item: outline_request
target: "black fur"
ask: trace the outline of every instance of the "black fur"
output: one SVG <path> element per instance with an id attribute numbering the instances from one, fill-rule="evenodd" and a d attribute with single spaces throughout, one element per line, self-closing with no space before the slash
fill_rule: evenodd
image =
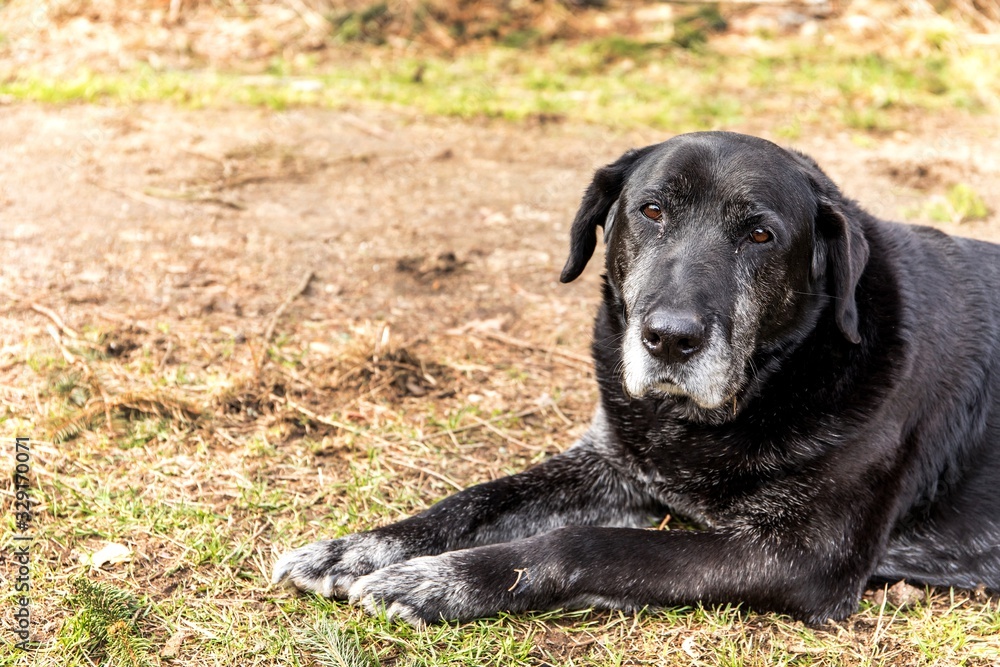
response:
<path id="1" fill-rule="evenodd" d="M 914 583 L 1000 590 L 1000 246 L 875 219 L 842 194 L 811 159 L 758 139 L 727 133 L 697 133 L 629 153 L 596 173 L 574 222 L 563 281 L 577 278 L 594 252 L 597 226 L 605 226 L 607 272 L 592 345 L 601 401 L 589 431 L 574 447 L 523 473 L 468 489 L 407 520 L 340 540 L 316 543 L 284 555 L 275 568 L 275 581 L 389 610 L 413 623 L 467 618 L 507 611 L 590 605 L 628 609 L 696 603 L 742 603 L 816 622 L 851 614 L 868 582 L 906 579 Z M 658 360 L 640 322 L 663 311 L 697 318 L 709 333 L 684 362 Z M 687 517 L 698 530 L 648 531 L 666 512 Z M 663 208 L 662 220 L 650 220 L 641 213 L 647 202 Z"/>

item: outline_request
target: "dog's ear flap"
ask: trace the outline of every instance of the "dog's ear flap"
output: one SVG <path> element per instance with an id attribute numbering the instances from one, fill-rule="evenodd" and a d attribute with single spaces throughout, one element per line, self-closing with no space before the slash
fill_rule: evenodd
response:
<path id="1" fill-rule="evenodd" d="M 571 227 L 569 256 L 560 276 L 561 282 L 566 283 L 573 281 L 581 274 L 592 256 L 596 246 L 596 230 L 598 226 L 604 228 L 610 212 L 620 196 L 623 184 L 637 162 L 654 147 L 629 150 L 618 160 L 597 170 L 592 181 L 586 190 Z"/>
<path id="2" fill-rule="evenodd" d="M 859 320 L 855 291 L 869 259 L 869 247 L 862 224 L 857 215 L 857 207 L 846 202 L 839 190 L 823 172 L 813 159 L 796 151 L 790 151 L 805 171 L 817 198 L 816 227 L 817 238 L 814 250 L 812 272 L 814 280 L 820 278 L 826 270 L 835 303 L 835 316 L 838 326 L 845 337 L 854 344 L 860 343 Z"/>
<path id="3" fill-rule="evenodd" d="M 828 274 L 835 300 L 835 315 L 838 326 L 846 338 L 853 343 L 860 343 L 859 322 L 855 291 L 869 258 L 869 246 L 860 221 L 852 217 L 837 203 L 821 196 L 818 203 L 817 226 L 826 241 Z"/>

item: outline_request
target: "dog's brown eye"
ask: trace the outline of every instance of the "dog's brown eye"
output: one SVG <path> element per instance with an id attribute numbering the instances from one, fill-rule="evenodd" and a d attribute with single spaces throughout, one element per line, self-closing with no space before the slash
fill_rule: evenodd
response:
<path id="1" fill-rule="evenodd" d="M 771 240 L 772 236 L 770 232 L 762 228 L 756 228 L 752 230 L 749 236 L 751 240 L 755 243 L 765 243 Z"/>
<path id="2" fill-rule="evenodd" d="M 658 221 L 661 219 L 662 213 L 661 208 L 655 204 L 646 204 L 640 209 L 643 215 L 651 220 Z"/>

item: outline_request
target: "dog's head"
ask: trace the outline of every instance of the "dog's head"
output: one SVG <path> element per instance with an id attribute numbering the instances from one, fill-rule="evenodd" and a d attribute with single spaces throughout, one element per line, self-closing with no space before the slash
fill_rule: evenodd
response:
<path id="1" fill-rule="evenodd" d="M 836 322 L 846 340 L 860 342 L 855 288 L 868 259 L 868 247 L 861 225 L 846 209 L 839 191 L 811 159 L 762 139 L 732 133 L 706 132 L 678 136 L 664 143 L 628 152 L 615 162 L 598 170 L 582 201 L 572 227 L 570 253 L 560 279 L 566 283 L 579 276 L 595 250 L 597 226 L 605 228 L 607 280 L 622 310 L 622 384 L 629 395 L 665 394 L 686 396 L 703 410 L 728 405 L 747 384 L 755 354 L 778 349 L 803 336 L 816 322 L 819 312 L 832 297 Z"/>

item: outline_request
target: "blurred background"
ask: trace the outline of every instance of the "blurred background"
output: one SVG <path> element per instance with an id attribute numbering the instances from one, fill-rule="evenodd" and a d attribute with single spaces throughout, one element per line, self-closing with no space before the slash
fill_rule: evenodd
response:
<path id="1" fill-rule="evenodd" d="M 0 93 L 13 98 L 43 100 L 170 100 L 199 105 L 233 101 L 281 108 L 303 104 L 340 108 L 355 102 L 398 104 L 436 114 L 655 125 L 672 131 L 744 121 L 769 111 L 788 115 L 768 124 L 793 137 L 805 125 L 835 121 L 852 128 L 882 130 L 900 127 L 902 112 L 956 107 L 971 110 L 993 108 L 997 94 L 994 52 L 1000 35 L 1000 5 L 994 0 L 770 0 L 721 3 L 582 0 L 509 0 L 502 2 L 427 0 L 364 1 L 296 0 L 245 2 L 234 0 L 59 0 L 51 2 L 16 0 L 0 3 Z"/>
<path id="2" fill-rule="evenodd" d="M 529 614 L 419 631 L 370 617 L 345 604 L 269 589 L 270 568 L 278 552 L 317 539 L 363 530 L 420 511 L 454 490 L 521 470 L 570 445 L 586 428 L 597 396 L 588 350 L 600 286 L 601 248 L 580 280 L 558 284 L 571 219 L 593 171 L 624 152 L 689 130 L 722 129 L 753 133 L 811 154 L 850 197 L 881 217 L 1000 242 L 1000 4 L 995 0 L 677 2 L 371 0 L 0 0 L 0 481 L 0 557 L 26 531 L 31 538 L 31 655 L 16 650 L 14 633 L 0 632 L 0 665 L 756 665 L 994 665 L 1000 652 L 1000 600 L 986 591 L 869 590 L 857 614 L 836 627 L 814 628 L 733 608 Z M 32 520 L 20 526 L 14 519 L 14 437 L 31 439 Z M 0 558 L 0 618 L 9 619 L 20 600 Z"/>

